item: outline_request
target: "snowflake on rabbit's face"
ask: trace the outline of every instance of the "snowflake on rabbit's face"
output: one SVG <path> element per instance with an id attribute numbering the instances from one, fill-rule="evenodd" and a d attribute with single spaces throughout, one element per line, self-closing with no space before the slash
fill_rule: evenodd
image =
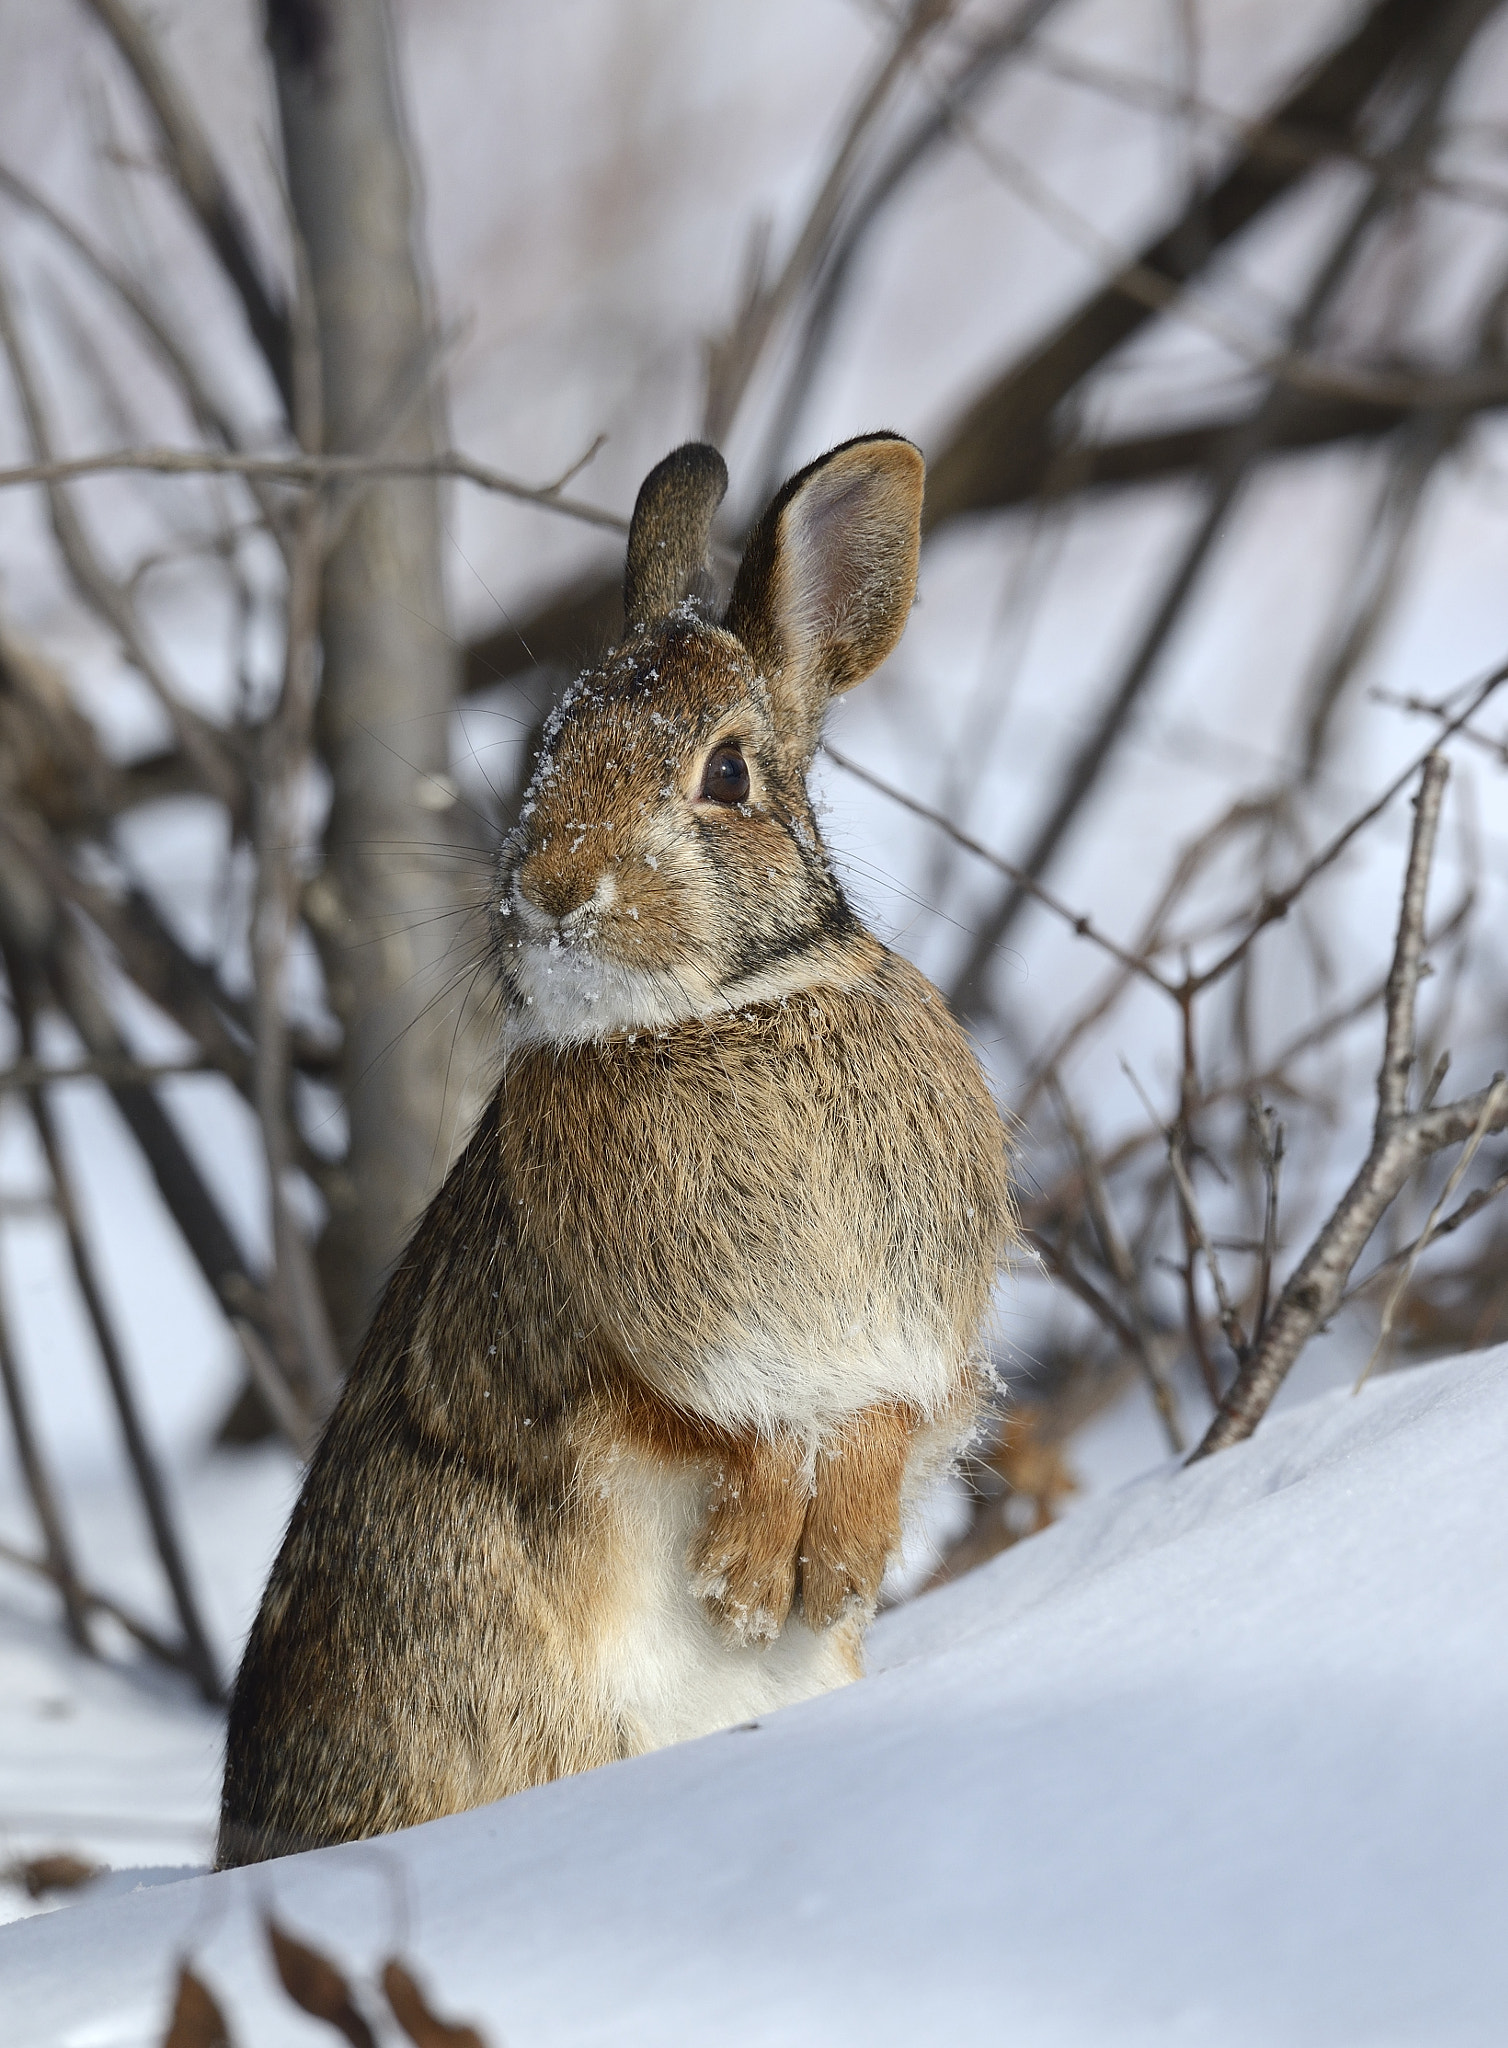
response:
<path id="1" fill-rule="evenodd" d="M 549 719 L 518 823 L 501 852 L 492 926 L 514 1035 L 569 1041 L 654 1029 L 787 992 L 821 977 L 822 949 L 852 928 L 852 920 L 827 862 L 804 785 L 774 722 L 769 692 L 743 645 L 685 607 L 660 627 L 635 632 L 604 664 L 573 682 Z"/>

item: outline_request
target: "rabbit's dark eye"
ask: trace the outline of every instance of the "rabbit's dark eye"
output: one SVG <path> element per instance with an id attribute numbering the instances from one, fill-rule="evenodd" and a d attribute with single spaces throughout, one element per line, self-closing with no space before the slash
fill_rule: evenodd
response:
<path id="1" fill-rule="evenodd" d="M 735 744 L 715 748 L 706 765 L 701 795 L 704 799 L 730 805 L 742 803 L 749 796 L 750 780 L 747 765 L 740 749 Z"/>

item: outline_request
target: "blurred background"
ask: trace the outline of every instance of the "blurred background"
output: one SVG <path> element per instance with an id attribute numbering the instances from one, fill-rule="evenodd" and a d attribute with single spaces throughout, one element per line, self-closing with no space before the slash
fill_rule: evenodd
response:
<path id="1" fill-rule="evenodd" d="M 724 564 L 779 481 L 833 441 L 884 426 L 914 437 L 930 463 L 919 604 L 898 652 L 833 715 L 817 778 L 826 830 L 855 905 L 948 993 L 1018 1125 L 1024 1243 L 999 1296 L 995 1428 L 916 1534 L 894 1597 L 982 1560 L 1102 1489 L 1196 1445 L 1268 1328 L 1273 1303 L 1367 1155 L 1418 763 L 1442 739 L 1451 767 L 1427 898 L 1414 1099 L 1472 1096 L 1508 1061 L 1508 575 L 1508 7 L 1495 0 L 560 0 L 11 0 L 0 17 L 0 1839 L 6 1912 L 49 1901 L 69 1867 L 202 1861 L 212 1833 L 222 1697 L 309 1444 L 393 1259 L 493 1082 L 497 1033 L 477 906 L 552 697 L 615 636 L 625 517 L 646 469 L 684 438 L 716 440 L 734 479 L 719 531 Z M 1503 1102 L 1406 1180 L 1277 1398 L 1508 1339 Z"/>

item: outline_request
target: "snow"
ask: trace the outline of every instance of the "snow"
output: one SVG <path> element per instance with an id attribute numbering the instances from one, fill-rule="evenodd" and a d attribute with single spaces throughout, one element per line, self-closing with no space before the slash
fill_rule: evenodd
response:
<path id="1" fill-rule="evenodd" d="M 1501 1997 L 1500 1673 L 1502 1356 L 1406 1376 L 1275 1416 L 1256 1445 L 1194 1473 L 1105 1490 L 1161 1455 L 1149 1406 L 1137 1395 L 1074 1439 L 1088 1493 L 1061 1527 L 881 1625 L 870 1683 L 841 1697 L 382 1846 L 279 1866 L 271 1885 L 289 1915 L 365 1970 L 403 1920 L 445 2011 L 485 2014 L 492 2042 L 908 2039 L 1483 2040 Z M 456 444 L 515 473 L 550 476 L 608 429 L 580 492 L 625 512 L 648 465 L 698 426 L 706 340 L 729 319 L 753 219 L 768 211 L 782 255 L 885 33 L 885 9 L 698 0 L 534 10 L 490 0 L 398 0 Z M 117 1866 L 110 1892 L 0 1932 L 0 2038 L 103 2045 L 157 2039 L 173 1953 L 186 1940 L 225 1995 L 242 2044 L 325 2039 L 274 2000 L 244 1879 L 119 1891 L 209 1853 L 222 1724 L 175 1683 L 78 1659 L 61 1643 L 49 1592 L 0 1571 L 0 1861 L 62 1847 Z M 1144 613 L 1156 566 L 1198 509 L 1177 485 L 970 522 L 928 546 L 921 605 L 887 673 L 838 707 L 833 739 L 1006 854 L 1017 852 Z M 1378 451 L 1339 447 L 1274 465 L 1247 493 L 1094 814 L 1053 873 L 1062 894 L 1120 937 L 1135 930 L 1178 843 L 1293 758 L 1296 711 L 1377 512 Z M 788 460 L 884 422 L 937 446 L 983 377 L 1048 326 L 1084 285 L 1085 258 L 960 147 L 917 179 L 876 241 Z M 245 1630 L 295 1479 L 279 1453 L 206 1459 L 200 1447 L 240 1380 L 235 1344 L 101 1088 L 56 1091 L 110 1301 L 226 1669 Z M 3 18 L 6 153 L 151 283 L 242 420 L 265 421 L 270 401 L 232 304 L 179 211 L 103 146 L 142 144 L 140 110 L 78 10 L 14 0 Z M 1364 690 L 1433 696 L 1502 659 L 1508 427 L 1482 422 L 1436 478 L 1391 619 L 1353 689 L 1345 737 L 1315 792 L 1314 835 L 1371 797 L 1424 734 Z M 171 1625 L 35 1153 L 17 1104 L 0 1109 L 0 1270 L 24 1371 L 88 1581 Z M 1026 66 L 979 118 L 1115 241 L 1134 244 L 1187 174 L 1162 123 Z M 946 979 L 995 878 L 939 849 L 918 824 L 828 765 L 818 793 L 857 901 L 925 969 Z M 153 0 L 159 24 L 270 252 L 282 243 L 259 9 L 246 0 Z M 0 512 L 6 614 L 64 660 L 81 701 L 123 754 L 161 739 L 161 713 L 103 635 L 63 602 L 40 496 L 9 492 Z M 488 629 L 617 544 L 522 506 L 457 489 L 447 511 L 449 621 L 460 636 Z M 1202 91 L 1237 115 L 1256 111 L 1358 1 L 1225 0 L 1203 14 Z M 1228 400 L 1245 372 L 1196 329 L 1159 322 L 1099 380 L 1090 425 L 1126 431 Z M 243 886 L 212 811 L 179 798 L 146 813 L 121 842 L 196 947 L 217 942 L 220 898 Z M 1323 898 L 1335 994 L 1366 986 L 1385 966 L 1409 812 L 1400 798 Z M 163 1091 L 251 1258 L 266 1248 L 266 1181 L 245 1105 L 212 1076 Z M 1280 210 L 1218 265 L 1213 299 L 1260 338 L 1348 194 L 1338 184 Z M 1180 1047 L 1159 997 L 1133 998 L 1067 1073 L 1107 1142 L 1143 1115 L 1121 1058 L 1171 1101 Z M 182 436 L 186 422 L 132 332 L 105 324 L 130 417 L 115 421 L 66 346 L 45 352 L 70 447 Z M 1482 932 L 1508 929 L 1505 781 L 1462 755 L 1435 902 L 1479 886 Z M 999 969 L 1015 1036 L 1039 1044 L 1099 980 L 1094 950 L 1029 911 Z M 179 569 L 142 585 L 145 614 L 191 701 L 223 711 L 233 622 L 199 576 Z M 1355 1168 L 1378 1054 L 1375 1016 L 1344 1042 L 1352 1126 L 1295 1132 L 1284 1259 Z M 1053 48 L 1164 78 L 1176 29 L 1164 0 L 1066 0 L 1050 25 Z M 79 488 L 100 544 L 121 561 L 181 529 L 195 484 L 136 477 Z M 92 286 L 10 211 L 0 221 L 22 304 L 54 334 L 54 300 L 103 320 Z M 1498 245 L 1480 237 L 1399 292 L 1397 263 L 1371 265 L 1374 291 L 1412 298 L 1409 335 L 1452 322 Z M 1468 1091 L 1501 1041 L 1502 971 L 1482 941 L 1452 1033 Z M 1273 928 L 1262 954 L 1283 1041 L 1322 986 L 1294 927 Z M 468 709 L 455 771 L 477 795 L 510 747 L 518 697 Z M 1350 1316 L 1301 1360 L 1284 1402 L 1303 1400 L 1366 1356 L 1372 1331 Z M 1001 1312 L 1014 1351 L 1030 1355 L 1065 1314 L 1025 1269 Z M 1501 24 L 1474 54 L 1455 115 L 1497 118 L 1508 56 Z M 258 682 L 277 670 L 276 565 L 255 562 Z M 759 487 L 760 391 L 727 447 L 741 507 Z M 0 1539 L 37 1542 L 0 1423 Z M 125 1027 L 144 1058 L 186 1050 L 161 1015 L 122 996 Z M 1488 131 L 1452 142 L 1463 172 L 1498 171 Z M 1019 1056 L 984 1045 L 1008 1099 Z M 0 440 L 25 452 L 6 386 Z M 1427 1038 L 1450 977 L 1425 991 Z M 0 1882 L 0 1918 L 29 1908 Z"/>
<path id="2" fill-rule="evenodd" d="M 48 1585 L 8 1570 L 0 1590 L 0 1867 L 59 1850 L 109 1866 L 203 1865 L 212 1852 L 223 1741 L 223 1720 L 183 1683 L 140 1659 L 117 1630 L 101 1630 L 101 1645 L 120 1661 L 100 1663 L 70 1649 L 57 1622 L 57 1598 Z M 222 1671 L 233 1669 L 296 1490 L 296 1463 L 280 1445 L 194 1458 L 182 1451 L 169 1464 L 169 1485 L 186 1537 L 192 1575 Z M 143 1534 L 141 1510 L 119 1465 L 90 1467 L 78 1454 L 92 1439 L 85 1431 L 72 1448 L 64 1505 L 86 1577 L 166 1632 L 173 1627 L 160 1573 Z M 36 1548 L 14 1488 L 10 1500 L 0 1496 L 0 1534 L 20 1547 Z M 19 1884 L 0 1881 L 0 1921 L 34 1909 Z"/>
<path id="3" fill-rule="evenodd" d="M 360 1986 L 396 1947 L 412 1959 L 442 2013 L 479 2019 L 492 2043 L 889 2043 L 1010 2038 L 1042 2048 L 1146 2042 L 1495 2043 L 1508 1997 L 1508 1752 L 1501 1738 L 1508 1698 L 1508 1351 L 1499 1350 L 1338 1391 L 1273 1419 L 1253 1442 L 1188 1472 L 1162 1467 L 878 1626 L 866 1682 L 759 1722 L 388 1839 L 83 1903 L 0 1930 L 0 1969 L 14 2048 L 128 2048 L 159 2039 L 172 1969 L 186 1950 L 222 1999 L 239 2039 L 265 2047 L 329 2039 L 280 1999 L 254 1921 L 266 1907 L 338 1958 Z"/>

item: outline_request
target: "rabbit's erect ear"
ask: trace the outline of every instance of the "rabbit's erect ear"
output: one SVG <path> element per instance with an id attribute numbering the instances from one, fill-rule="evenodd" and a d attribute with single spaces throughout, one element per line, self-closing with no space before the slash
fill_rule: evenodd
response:
<path id="1" fill-rule="evenodd" d="M 727 490 L 728 478 L 722 455 L 707 443 L 688 443 L 674 450 L 648 474 L 637 497 L 627 543 L 624 597 L 625 619 L 629 631 L 666 617 L 689 596 L 707 599 L 711 594 L 708 553 L 712 521 Z"/>
<path id="2" fill-rule="evenodd" d="M 827 453 L 790 480 L 773 501 L 748 541 L 724 624 L 748 646 L 774 686 L 793 744 L 803 756 L 811 754 L 828 698 L 856 685 L 876 669 L 899 639 L 914 600 L 925 467 L 918 449 L 896 434 L 862 436 Z"/>

